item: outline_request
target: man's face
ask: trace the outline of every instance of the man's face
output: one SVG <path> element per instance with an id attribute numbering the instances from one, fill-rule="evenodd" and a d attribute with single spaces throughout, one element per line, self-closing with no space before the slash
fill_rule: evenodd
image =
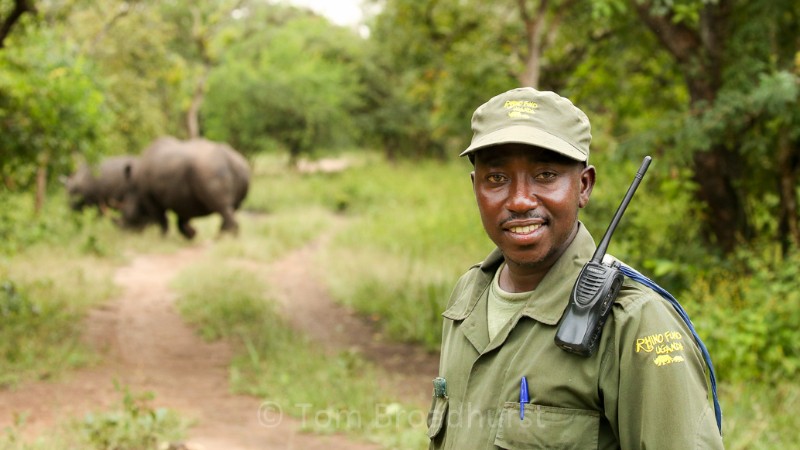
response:
<path id="1" fill-rule="evenodd" d="M 578 210 L 587 204 L 595 179 L 595 172 L 592 166 L 586 167 L 584 163 L 568 159 L 554 152 L 536 147 L 518 144 L 506 144 L 477 151 L 475 158 L 475 169 L 472 176 L 474 190 L 483 225 L 490 239 L 501 249 L 510 268 L 527 273 L 544 275 L 569 245 L 576 234 Z"/>

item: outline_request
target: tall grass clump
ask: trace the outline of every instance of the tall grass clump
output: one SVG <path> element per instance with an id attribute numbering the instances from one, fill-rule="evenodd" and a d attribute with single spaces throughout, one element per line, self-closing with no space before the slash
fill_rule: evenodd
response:
<path id="1" fill-rule="evenodd" d="M 125 386 L 116 385 L 121 397 L 118 407 L 109 411 L 98 411 L 86 414 L 82 419 L 71 419 L 33 441 L 23 438 L 22 433 L 25 427 L 24 418 L 20 418 L 15 426 L 7 428 L 0 436 L 0 450 L 69 450 L 76 449 L 99 450 L 151 450 L 173 448 L 170 444 L 182 440 L 190 423 L 171 409 L 153 407 L 154 396 L 151 392 L 137 393 L 132 392 Z"/>
<path id="2" fill-rule="evenodd" d="M 774 383 L 800 379 L 800 306 L 800 254 L 788 257 L 755 255 L 750 252 L 743 252 L 737 270 L 709 270 L 699 275 L 691 289 L 684 295 L 687 309 L 698 313 L 692 316 L 699 330 L 703 332 L 721 377 L 729 381 Z"/>
<path id="3" fill-rule="evenodd" d="M 289 326 L 274 304 L 266 298 L 267 288 L 254 272 L 217 261 L 198 264 L 181 274 L 175 284 L 179 292 L 178 305 L 182 315 L 199 329 L 206 339 L 229 339 L 237 349 L 230 371 L 234 391 L 262 397 L 268 410 L 287 414 L 300 418 L 303 426 L 311 431 L 324 433 L 345 432 L 382 443 L 391 448 L 422 448 L 424 419 L 422 413 L 403 406 L 382 395 L 376 371 L 360 357 L 351 353 L 329 354 L 319 349 L 306 337 Z"/>
<path id="4" fill-rule="evenodd" d="M 303 213 L 285 212 L 274 214 L 266 214 L 243 211 L 238 214 L 240 229 L 240 238 L 220 239 L 214 247 L 214 254 L 219 257 L 232 258 L 240 258 L 262 262 L 267 262 L 275 259 L 294 249 L 304 246 L 325 232 L 333 226 L 333 216 L 321 206 L 312 205 L 304 209 Z"/>
<path id="5" fill-rule="evenodd" d="M 723 429 L 727 449 L 766 449 L 796 448 L 796 431 L 800 426 L 800 418 L 795 411 L 800 395 L 800 347 L 796 344 L 800 338 L 800 283 L 796 275 L 800 270 L 799 255 L 781 256 L 776 243 L 756 254 L 753 250 L 742 250 L 732 255 L 722 264 L 695 271 L 691 285 L 677 295 L 709 350 L 716 372 L 723 412 Z"/>
<path id="6" fill-rule="evenodd" d="M 92 351 L 81 342 L 82 321 L 88 309 L 110 298 L 115 292 L 112 277 L 113 264 L 120 262 L 116 255 L 118 240 L 112 237 L 116 232 L 90 211 L 75 215 L 56 197 L 38 214 L 33 213 L 31 196 L 7 194 L 2 196 L 11 206 L 0 211 L 0 231 L 3 237 L 0 252 L 0 334 L 0 386 L 12 385 L 25 380 L 57 377 L 65 370 L 87 364 L 93 359 Z"/>
<path id="7" fill-rule="evenodd" d="M 442 312 L 458 276 L 487 255 L 494 247 L 483 231 L 477 211 L 469 177 L 471 166 L 465 160 L 446 163 L 431 161 L 418 161 L 393 164 L 376 162 L 363 170 L 343 173 L 337 187 L 342 192 L 349 192 L 354 213 L 350 225 L 339 234 L 320 263 L 324 266 L 327 283 L 336 299 L 378 319 L 391 336 L 399 340 L 423 343 L 430 348 L 438 346 Z"/>
<path id="8" fill-rule="evenodd" d="M 197 327 L 200 334 L 207 340 L 211 341 L 223 338 L 242 338 L 264 327 L 275 314 L 271 305 L 263 300 L 265 286 L 253 273 L 214 261 L 195 264 L 182 272 L 174 282 L 180 294 L 177 304 L 180 314 L 190 323 Z"/>
<path id="9" fill-rule="evenodd" d="M 299 168 L 289 167 L 287 159 L 273 154 L 263 154 L 255 156 L 252 161 L 253 171 L 249 193 L 243 205 L 244 210 L 262 213 L 279 213 L 289 211 L 303 211 L 307 208 L 317 206 L 336 212 L 343 213 L 371 198 L 380 196 L 380 192 L 374 192 L 351 185 L 348 181 L 351 172 L 368 173 L 376 157 L 365 153 L 353 153 L 338 156 L 346 167 L 344 170 L 328 171 L 304 171 Z"/>
<path id="10" fill-rule="evenodd" d="M 123 395 L 118 409 L 113 411 L 88 414 L 85 418 L 72 426 L 76 431 L 82 448 L 128 450 L 167 448 L 171 442 L 176 442 L 183 438 L 190 423 L 170 409 L 153 407 L 152 403 L 155 397 L 151 392 L 137 393 L 131 392 L 127 387 L 117 387 Z"/>
<path id="11" fill-rule="evenodd" d="M 797 447 L 797 431 L 800 424 L 796 411 L 798 402 L 800 402 L 800 387 L 795 380 L 785 380 L 776 384 L 752 383 L 724 383 L 720 385 L 720 394 L 723 411 L 723 434 L 726 450 L 762 450 L 793 449 Z"/>

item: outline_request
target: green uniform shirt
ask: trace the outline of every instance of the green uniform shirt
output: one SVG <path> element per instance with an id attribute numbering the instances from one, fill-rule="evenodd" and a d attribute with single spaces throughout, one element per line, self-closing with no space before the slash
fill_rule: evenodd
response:
<path id="1" fill-rule="evenodd" d="M 647 287 L 626 279 L 604 328 L 597 352 L 589 358 L 565 352 L 553 343 L 557 325 L 568 302 L 572 287 L 582 267 L 591 257 L 595 248 L 594 242 L 581 223 L 576 238 L 535 290 L 531 299 L 490 342 L 487 329 L 487 292 L 495 271 L 504 258 L 497 249 L 482 264 L 474 266 L 458 281 L 445 312 L 439 376 L 446 380 L 446 396 L 434 396 L 428 420 L 431 449 L 612 449 L 718 449 L 723 447 L 708 396 L 704 361 L 690 331 L 669 303 Z M 524 419 L 520 419 L 520 383 L 523 376 L 527 378 L 530 402 L 524 405 Z"/>

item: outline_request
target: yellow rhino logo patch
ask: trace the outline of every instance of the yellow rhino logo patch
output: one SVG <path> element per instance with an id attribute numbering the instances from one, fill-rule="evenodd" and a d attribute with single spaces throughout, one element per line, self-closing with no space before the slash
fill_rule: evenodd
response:
<path id="1" fill-rule="evenodd" d="M 658 366 L 662 366 L 675 363 L 684 362 L 684 358 L 681 356 L 677 356 L 673 357 L 670 355 L 666 354 L 662 355 L 656 357 L 653 361 Z"/>

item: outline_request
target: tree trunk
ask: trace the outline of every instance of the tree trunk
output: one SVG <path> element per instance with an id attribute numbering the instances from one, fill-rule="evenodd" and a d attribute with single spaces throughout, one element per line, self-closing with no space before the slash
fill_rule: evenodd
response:
<path id="1" fill-rule="evenodd" d="M 788 135 L 788 130 L 785 126 L 780 132 L 778 144 L 778 170 L 779 174 L 778 185 L 780 200 L 779 223 L 779 233 L 781 237 L 781 247 L 784 255 L 788 253 L 790 248 L 800 249 L 800 226 L 798 222 L 798 204 L 796 187 L 798 183 L 798 169 L 800 169 L 800 158 L 796 143 L 792 143 Z"/>
<path id="2" fill-rule="evenodd" d="M 548 0 L 540 0 L 538 6 L 536 13 L 532 15 L 528 13 L 526 0 L 518 0 L 518 5 L 525 28 L 526 32 L 526 47 L 523 58 L 525 65 L 524 72 L 520 75 L 519 80 L 521 86 L 538 87 L 541 69 L 541 57 L 543 50 L 543 38 L 546 13 Z"/>
<path id="3" fill-rule="evenodd" d="M 188 109 L 186 118 L 187 122 L 187 131 L 190 139 L 195 139 L 201 137 L 200 123 L 199 118 L 199 113 L 203 103 L 205 94 L 205 88 L 210 69 L 210 65 L 206 64 L 203 67 L 203 71 L 197 82 L 189 109 Z"/>
<path id="4" fill-rule="evenodd" d="M 536 88 L 540 85 L 542 56 L 544 52 L 552 43 L 555 38 L 564 14 L 572 7 L 573 1 L 569 0 L 553 6 L 548 0 L 539 0 L 536 10 L 531 14 L 527 7 L 527 0 L 517 0 L 518 7 L 526 32 L 526 49 L 522 53 L 525 69 L 518 77 L 521 86 L 527 86 Z M 547 10 L 552 8 L 556 10 L 553 13 Z"/>
<path id="5" fill-rule="evenodd" d="M 705 216 L 704 233 L 708 241 L 716 244 L 727 252 L 732 251 L 739 242 L 750 238 L 749 224 L 744 206 L 743 197 L 734 184 L 734 180 L 738 177 L 740 164 L 738 154 L 722 146 L 714 146 L 711 150 L 694 153 L 694 173 L 693 177 L 698 186 L 697 198 L 706 205 L 708 210 Z"/>
<path id="6" fill-rule="evenodd" d="M 682 73 L 690 95 L 693 114 L 702 115 L 707 105 L 713 104 L 721 87 L 724 46 L 727 35 L 727 18 L 730 11 L 731 1 L 719 0 L 715 3 L 706 5 L 701 13 L 698 29 L 693 29 L 682 23 L 673 21 L 671 14 L 661 15 L 654 14 L 652 2 L 632 1 L 633 6 L 642 20 L 660 41 L 663 46 L 675 59 Z M 710 148 L 693 154 L 693 173 L 698 186 L 696 198 L 707 206 L 709 211 L 705 218 L 704 231 L 709 241 L 717 244 L 725 251 L 732 251 L 740 239 L 750 238 L 751 232 L 745 211 L 744 196 L 736 185 L 741 165 L 741 157 L 737 149 L 731 149 L 720 143 L 713 143 Z"/>
<path id="7" fill-rule="evenodd" d="M 47 160 L 41 162 L 37 168 L 36 177 L 36 188 L 34 210 L 35 215 L 39 215 L 44 206 L 46 194 L 47 182 Z"/>

